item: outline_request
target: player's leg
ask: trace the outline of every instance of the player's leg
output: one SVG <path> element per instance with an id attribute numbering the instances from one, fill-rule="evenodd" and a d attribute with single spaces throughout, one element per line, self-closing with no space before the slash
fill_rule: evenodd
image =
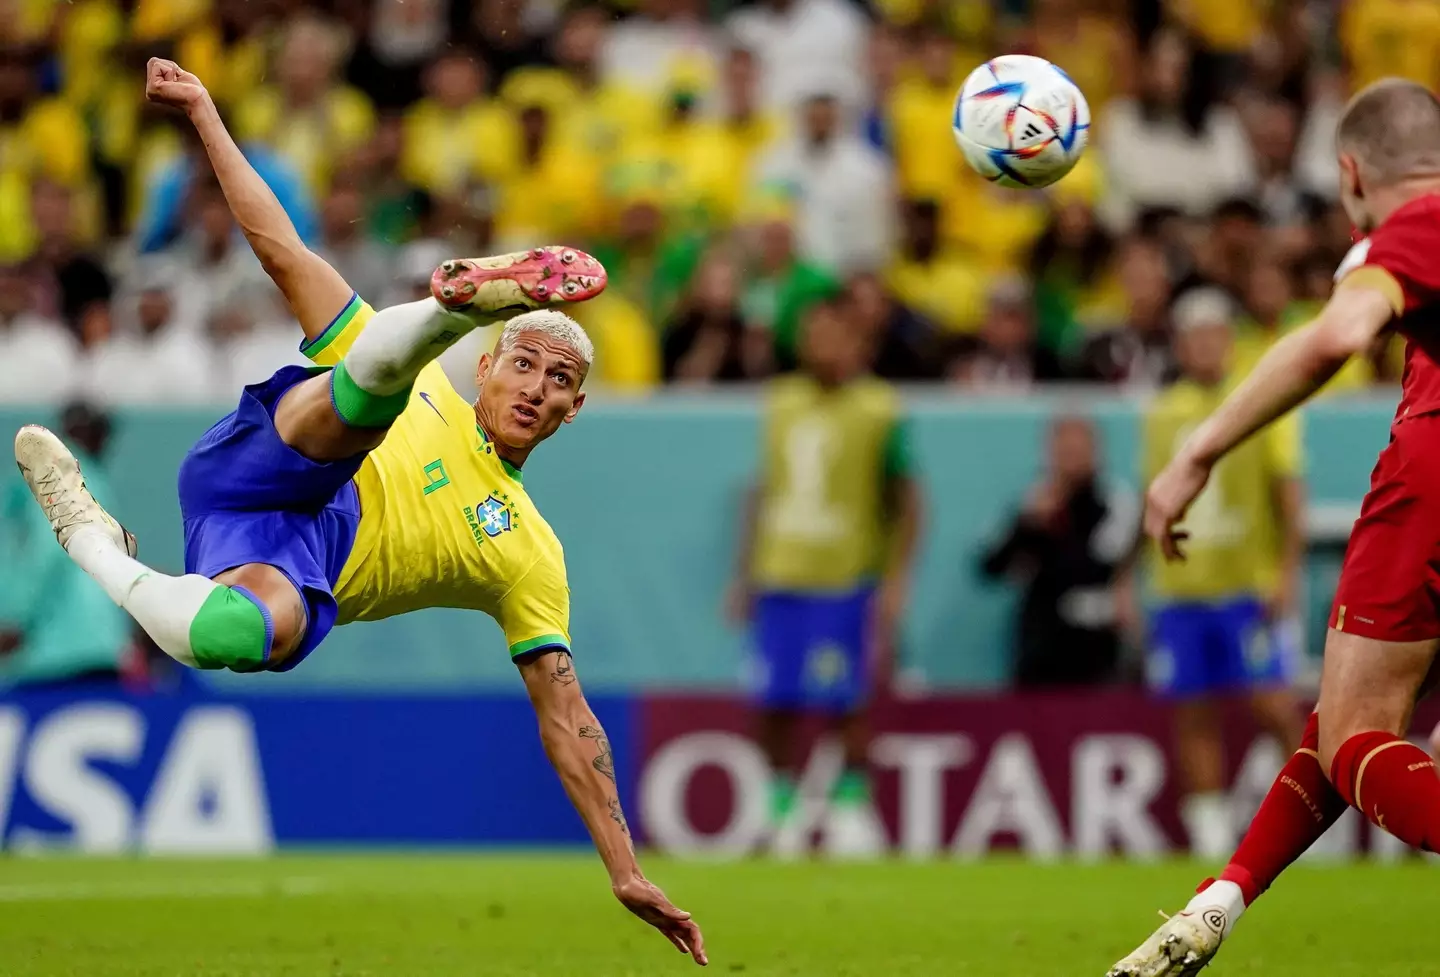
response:
<path id="1" fill-rule="evenodd" d="M 869 857 L 882 853 L 886 845 L 882 826 L 877 821 L 871 803 L 869 759 L 870 735 L 869 711 L 872 668 L 874 588 L 866 585 L 849 594 L 816 598 L 815 604 L 817 641 L 813 645 L 830 658 L 812 666 L 812 674 L 827 677 L 826 683 L 817 690 L 817 705 L 832 717 L 831 727 L 839 736 L 844 753 L 843 768 L 831 792 L 831 812 L 827 829 L 826 848 L 831 854 L 846 857 Z"/>
<path id="2" fill-rule="evenodd" d="M 1180 812 L 1192 853 L 1209 858 L 1221 858 L 1233 844 L 1228 798 L 1223 786 L 1224 761 L 1220 714 L 1213 693 L 1222 681 L 1217 663 L 1223 658 L 1223 628 L 1216 608 L 1204 604 L 1184 603 L 1159 608 L 1152 623 L 1153 643 L 1151 670 L 1152 689 L 1171 703 L 1171 718 L 1181 792 Z"/>
<path id="3" fill-rule="evenodd" d="M 285 442 L 310 459 L 322 462 L 346 459 L 374 448 L 408 403 L 412 386 L 422 369 L 471 330 L 487 322 L 557 302 L 586 300 L 602 292 L 607 280 L 602 266 L 593 257 L 569 248 L 553 247 L 485 258 L 452 260 L 443 263 L 432 278 L 432 297 L 378 311 L 333 370 L 294 387 L 279 403 L 274 415 L 275 428 Z"/>
<path id="4" fill-rule="evenodd" d="M 1224 786 L 1224 755 L 1221 712 L 1217 701 L 1210 695 L 1181 698 L 1174 703 L 1172 717 L 1178 770 L 1181 789 L 1180 816 L 1186 831 L 1191 853 L 1205 859 L 1219 858 L 1229 851 L 1233 843 L 1228 796 Z"/>
<path id="5" fill-rule="evenodd" d="M 89 493 L 74 455 L 50 431 L 29 425 L 16 434 L 15 454 L 24 478 L 67 553 L 98 582 L 115 603 L 127 611 L 167 655 L 191 667 L 254 670 L 267 666 L 278 637 L 285 651 L 295 639 L 297 614 L 303 623 L 303 611 L 288 596 L 296 593 L 282 580 L 267 579 L 260 571 L 247 573 L 230 582 L 217 582 L 198 574 L 173 576 L 161 573 L 137 561 L 135 542 Z"/>
<path id="6" fill-rule="evenodd" d="M 796 740 L 802 715 L 804 655 L 808 638 L 801 605 L 803 600 L 798 594 L 760 593 L 755 600 L 752 623 L 756 676 L 757 735 L 770 767 L 768 798 L 771 833 L 791 818 L 796 805 L 798 779 L 797 774 Z"/>
<path id="7" fill-rule="evenodd" d="M 1408 642 L 1387 642 L 1332 630 L 1327 641 L 1320 699 L 1320 760 L 1338 793 L 1370 820 L 1413 847 L 1440 852 L 1440 778 L 1436 778 L 1434 761 L 1424 750 L 1406 740 L 1416 698 L 1430 671 L 1439 642 L 1433 639 Z"/>
<path id="8" fill-rule="evenodd" d="M 1304 726 L 1300 704 L 1293 687 L 1301 653 L 1298 621 L 1269 621 L 1263 603 L 1256 601 L 1238 601 L 1230 610 L 1235 617 L 1233 633 L 1240 635 L 1241 647 L 1232 650 L 1233 659 L 1248 699 L 1249 709 L 1261 731 L 1276 740 L 1288 756 L 1298 748 Z"/>

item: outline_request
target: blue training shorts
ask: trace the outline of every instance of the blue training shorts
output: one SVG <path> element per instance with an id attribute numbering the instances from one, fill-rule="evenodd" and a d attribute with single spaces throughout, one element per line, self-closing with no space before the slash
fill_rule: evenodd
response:
<path id="1" fill-rule="evenodd" d="M 1273 625 L 1268 621 L 1265 608 L 1259 598 L 1248 596 L 1215 603 L 1176 603 L 1159 608 L 1152 623 L 1152 649 L 1146 666 L 1152 687 L 1162 695 L 1178 698 L 1251 691 L 1283 686 L 1293 679 L 1300 649 L 1291 621 Z"/>
<path id="2" fill-rule="evenodd" d="M 766 591 L 757 597 L 753 619 L 756 659 L 756 696 L 762 705 L 773 708 L 812 708 L 841 715 L 859 708 L 867 698 L 870 675 L 870 642 L 874 587 L 867 584 L 850 592 L 833 595 Z"/>
<path id="3" fill-rule="evenodd" d="M 184 528 L 186 572 L 211 577 L 243 564 L 268 564 L 281 570 L 302 595 L 307 613 L 306 633 L 299 649 L 275 670 L 290 670 L 316 648 L 335 624 L 339 607 L 332 591 L 355 541 L 360 515 L 358 494 L 352 480 L 365 456 L 321 464 L 302 456 L 280 438 L 273 421 L 276 407 L 287 390 L 324 370 L 286 365 L 266 381 L 245 387 L 236 410 L 207 430 L 180 465 L 178 487 Z"/>

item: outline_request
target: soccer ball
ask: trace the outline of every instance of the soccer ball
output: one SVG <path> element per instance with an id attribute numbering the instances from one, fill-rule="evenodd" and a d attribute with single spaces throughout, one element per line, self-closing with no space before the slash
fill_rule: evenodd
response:
<path id="1" fill-rule="evenodd" d="M 1003 55 L 981 65 L 968 76 L 956 98 L 952 121 L 953 134 L 969 165 L 989 181 L 1013 188 L 1041 188 L 1055 183 L 1072 169 L 1085 149 L 1090 121 L 1089 105 L 1078 87 L 1060 68 L 1041 58 L 1024 55 Z"/>

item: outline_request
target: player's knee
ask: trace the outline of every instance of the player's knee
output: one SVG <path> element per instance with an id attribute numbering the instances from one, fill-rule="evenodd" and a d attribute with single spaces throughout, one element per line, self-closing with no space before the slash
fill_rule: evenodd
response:
<path id="1" fill-rule="evenodd" d="M 1428 740 L 1428 745 L 1430 753 L 1435 757 L 1440 758 L 1440 724 L 1437 724 L 1430 734 Z"/>
<path id="2" fill-rule="evenodd" d="M 196 621 L 204 626 L 192 628 L 192 646 L 200 667 L 250 671 L 272 668 L 285 660 L 298 649 L 306 634 L 306 613 L 301 596 L 285 576 L 272 566 L 248 565 L 228 571 L 216 579 L 224 586 L 207 605 L 209 615 Z"/>

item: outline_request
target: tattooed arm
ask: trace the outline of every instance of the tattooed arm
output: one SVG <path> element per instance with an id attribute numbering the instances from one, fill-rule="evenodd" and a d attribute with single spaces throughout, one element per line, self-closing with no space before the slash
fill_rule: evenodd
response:
<path id="1" fill-rule="evenodd" d="M 638 863 L 619 798 L 611 743 L 580 690 L 571 656 L 564 651 L 548 650 L 535 656 L 523 656 L 517 661 L 530 698 L 536 710 L 543 745 L 570 798 L 588 828 L 598 852 L 609 873 L 613 893 L 633 913 L 661 931 L 681 952 L 690 953 L 699 964 L 707 963 L 700 930 L 687 913 L 675 908 L 658 888 L 644 878 Z"/>

